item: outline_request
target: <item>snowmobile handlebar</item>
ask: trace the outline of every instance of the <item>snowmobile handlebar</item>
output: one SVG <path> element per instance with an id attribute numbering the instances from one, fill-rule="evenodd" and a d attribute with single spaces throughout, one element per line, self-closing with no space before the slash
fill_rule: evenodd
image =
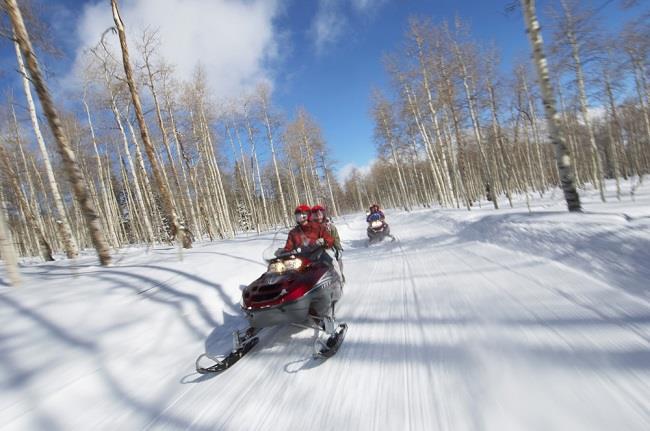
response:
<path id="1" fill-rule="evenodd" d="M 277 249 L 275 253 L 274 252 L 275 257 L 269 260 L 279 259 L 283 259 L 288 258 L 292 256 L 309 256 L 313 255 L 318 252 L 322 252 L 325 248 L 325 245 L 316 244 L 314 245 L 300 247 L 296 249 L 288 251 L 282 248 Z"/>

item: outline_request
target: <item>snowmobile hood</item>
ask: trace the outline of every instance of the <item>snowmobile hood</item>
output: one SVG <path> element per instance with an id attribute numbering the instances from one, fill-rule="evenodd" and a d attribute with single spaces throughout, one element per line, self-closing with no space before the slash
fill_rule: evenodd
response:
<path id="1" fill-rule="evenodd" d="M 329 270 L 328 266 L 320 262 L 315 262 L 305 268 L 280 274 L 267 272 L 263 274 L 257 279 L 244 289 L 242 296 L 242 303 L 245 308 L 264 308 L 277 305 L 289 303 L 299 299 L 311 290 L 316 287 L 317 283 L 325 273 Z"/>

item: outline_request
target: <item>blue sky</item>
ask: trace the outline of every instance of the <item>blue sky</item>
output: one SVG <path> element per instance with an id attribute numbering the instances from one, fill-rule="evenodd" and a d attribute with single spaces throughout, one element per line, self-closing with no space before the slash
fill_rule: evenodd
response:
<path id="1" fill-rule="evenodd" d="M 398 48 L 402 42 L 408 19 L 412 16 L 426 16 L 435 22 L 453 19 L 457 15 L 471 24 L 473 37 L 486 43 L 493 41 L 500 49 L 503 62 L 501 68 L 505 73 L 510 72 L 513 59 L 526 59 L 529 55 L 529 47 L 520 10 L 506 15 L 504 8 L 509 1 L 479 0 L 439 0 L 433 1 L 415 0 L 369 1 L 370 7 L 365 10 L 356 10 L 351 1 L 339 1 L 338 14 L 344 24 L 339 36 L 320 50 L 315 51 L 310 25 L 318 11 L 318 1 L 293 1 L 292 6 L 279 24 L 292 30 L 293 52 L 286 64 L 287 73 L 283 79 L 277 81 L 276 100 L 282 106 L 289 107 L 302 104 L 312 113 L 321 125 L 341 167 L 349 163 L 359 166 L 367 165 L 375 156 L 373 140 L 373 124 L 369 114 L 371 88 L 386 88 L 388 84 L 382 61 L 383 55 Z M 599 14 L 606 27 L 616 28 L 625 17 L 615 2 L 600 0 L 593 3 L 598 7 L 605 5 Z M 541 14 L 549 2 L 538 1 Z"/>
<path id="2" fill-rule="evenodd" d="M 369 114 L 371 88 L 386 88 L 388 84 L 382 61 L 383 55 L 400 47 L 409 16 L 427 16 L 436 21 L 445 19 L 452 20 L 456 14 L 472 22 L 483 19 L 489 22 L 480 26 L 473 24 L 474 34 L 485 40 L 494 39 L 509 57 L 524 52 L 527 47 L 521 19 L 517 13 L 507 17 L 498 2 L 482 1 L 419 1 L 397 0 L 380 3 L 365 15 L 359 13 L 346 1 L 341 13 L 346 23 L 341 35 L 320 51 L 314 52 L 309 26 L 296 23 L 309 23 L 309 17 L 316 13 L 315 2 L 303 1 L 285 18 L 289 23 L 293 22 L 295 49 L 287 66 L 294 74 L 277 85 L 276 100 L 283 106 L 302 104 L 311 112 L 322 126 L 329 144 L 335 149 L 335 156 L 341 167 L 348 163 L 363 166 L 376 156 L 373 141 L 373 124 Z"/>
<path id="3" fill-rule="evenodd" d="M 323 129 L 324 135 L 340 168 L 348 165 L 365 166 L 374 158 L 373 125 L 369 112 L 372 88 L 387 88 L 387 79 L 382 62 L 382 55 L 400 47 L 409 16 L 425 16 L 435 21 L 452 20 L 457 14 L 471 25 L 474 38 L 488 43 L 492 40 L 501 49 L 502 71 L 509 71 L 512 59 L 528 58 L 529 50 L 520 11 L 505 15 L 504 8 L 511 0 L 288 0 L 229 0 L 224 2 L 215 0 L 121 0 L 124 21 L 143 19 L 148 25 L 174 17 L 185 17 L 180 30 L 171 30 L 168 40 L 181 44 L 183 36 L 206 39 L 201 53 L 212 52 L 215 58 L 207 60 L 215 86 L 224 85 L 215 92 L 238 91 L 260 78 L 273 82 L 273 103 L 288 116 L 292 116 L 300 105 L 306 107 Z M 62 0 L 50 2 L 44 16 L 50 19 L 58 35 L 64 38 L 65 57 L 60 60 L 46 60 L 59 80 L 53 85 L 63 85 L 75 65 L 75 57 L 83 48 L 84 43 L 96 43 L 97 35 L 112 24 L 107 0 Z M 618 1 L 594 0 L 596 6 L 605 5 L 600 14 L 607 27 L 618 27 L 624 15 L 617 6 Z M 196 55 L 181 47 L 169 54 L 172 60 L 192 66 Z M 2 49 L 6 85 L 9 81 L 15 61 L 5 42 Z M 225 38 L 215 33 L 224 28 L 226 43 L 219 45 L 217 41 Z M 538 1 L 538 9 L 543 10 L 549 1 Z M 228 54 L 228 60 L 221 64 L 218 56 Z"/>

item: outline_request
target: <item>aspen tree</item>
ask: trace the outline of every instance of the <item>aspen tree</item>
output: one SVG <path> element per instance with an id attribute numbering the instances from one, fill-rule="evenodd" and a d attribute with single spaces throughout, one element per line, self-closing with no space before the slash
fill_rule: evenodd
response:
<path id="1" fill-rule="evenodd" d="M 145 201 L 138 176 L 129 147 L 127 135 L 122 120 L 122 115 L 117 105 L 119 86 L 115 85 L 114 78 L 113 78 L 116 73 L 117 66 L 108 49 L 102 40 L 100 43 L 103 49 L 103 53 L 96 49 L 89 51 L 94 55 L 102 75 L 107 93 L 108 103 L 115 122 L 118 128 L 120 137 L 133 180 L 136 197 L 136 201 L 139 207 L 139 213 L 143 219 L 141 221 L 144 225 L 146 234 L 143 238 L 146 243 L 155 244 L 155 237 L 148 212 L 145 208 Z M 105 185 L 101 180 L 100 184 L 104 189 Z M 90 112 L 87 110 L 89 121 L 90 123 Z M 94 131 L 92 134 L 94 143 Z M 98 164 L 101 170 L 101 162 Z M 87 105 L 84 97 L 84 104 Z"/>
<path id="2" fill-rule="evenodd" d="M 165 183 L 161 169 L 155 155 L 155 150 L 150 139 L 148 128 L 145 121 L 139 96 L 132 72 L 129 55 L 124 25 L 118 10 L 117 0 L 110 0 L 111 4 L 113 16 L 120 42 L 125 75 L 140 130 L 142 141 L 149 160 L 158 189 L 161 195 L 163 204 L 165 211 L 170 218 L 170 227 L 172 231 L 172 236 L 176 238 L 180 247 L 184 245 L 185 228 L 179 223 L 178 218 L 171 194 Z"/>
<path id="3" fill-rule="evenodd" d="M 609 150 L 613 173 L 611 174 L 615 177 L 617 198 L 620 201 L 621 190 L 620 183 L 620 173 L 618 153 L 618 149 L 621 145 L 620 130 L 621 129 L 617 106 L 614 97 L 614 87 L 612 74 L 617 72 L 613 57 L 614 44 L 613 41 L 606 41 L 606 46 L 607 56 L 604 60 L 601 73 L 606 102 L 607 110 L 609 117 L 606 121 L 607 123 L 607 132 L 609 140 Z"/>
<path id="4" fill-rule="evenodd" d="M 647 149 L 638 153 L 650 153 L 650 86 L 646 77 L 648 73 L 647 59 L 650 55 L 650 39 L 647 35 L 650 27 L 647 23 L 650 18 L 650 11 L 643 16 L 638 21 L 634 21 L 626 26 L 622 34 L 623 44 L 624 48 L 629 60 L 629 64 L 634 80 L 637 99 L 640 107 L 642 119 L 645 129 L 645 134 L 644 139 Z M 636 173 L 639 177 L 639 182 L 642 182 L 643 177 L 643 173 L 637 170 Z M 637 159 L 633 163 L 638 164 Z"/>
<path id="5" fill-rule="evenodd" d="M 86 99 L 87 97 L 87 89 L 85 84 L 84 86 L 82 100 L 86 114 L 86 117 L 88 122 L 91 135 L 91 140 L 95 154 L 97 166 L 100 172 L 103 170 L 102 167 L 101 157 L 99 153 L 95 132 L 89 107 Z M 107 215 L 109 207 L 109 201 L 107 189 L 104 180 L 103 175 L 100 175 L 99 179 L 100 191 L 104 209 L 103 213 L 105 219 L 104 224 L 109 228 L 109 235 L 114 237 L 115 233 L 112 230 L 112 226 L 107 219 Z M 101 205 L 97 205 L 98 208 L 101 208 Z"/>
<path id="6" fill-rule="evenodd" d="M 268 227 L 270 222 L 265 189 L 262 179 L 258 154 L 256 147 L 255 131 L 252 122 L 250 100 L 244 104 L 244 116 L 245 126 L 247 131 L 249 143 L 251 150 L 253 170 L 253 185 L 252 189 L 256 191 L 258 186 L 262 203 L 264 218 L 262 225 Z M 257 188 L 255 185 L 255 174 L 257 178 Z"/>
<path id="7" fill-rule="evenodd" d="M 99 218 L 89 197 L 83 176 L 76 162 L 76 157 L 69 145 L 67 138 L 64 134 L 58 114 L 44 80 L 35 54 L 22 18 L 22 14 L 15 0 L 4 0 L 7 12 L 11 21 L 16 40 L 24 57 L 31 80 L 36 90 L 63 160 L 66 173 L 73 188 L 75 197 L 79 205 L 85 220 L 100 261 L 102 265 L 108 265 L 111 259 Z"/>
<path id="8" fill-rule="evenodd" d="M 52 167 L 48 151 L 47 151 L 38 120 L 29 82 L 22 55 L 18 43 L 14 41 L 15 52 L 17 60 L 19 73 L 22 75 L 23 88 L 27 102 L 27 107 L 29 112 L 30 118 L 39 149 L 41 153 L 48 181 L 49 189 L 55 204 L 56 215 L 61 227 L 57 232 L 60 234 L 64 249 L 68 258 L 75 258 L 78 254 L 78 250 L 76 242 L 72 235 L 60 192 Z"/>
<path id="9" fill-rule="evenodd" d="M 258 87 L 257 92 L 259 99 L 261 109 L 261 113 L 266 127 L 267 135 L 271 151 L 272 160 L 278 192 L 281 204 L 282 216 L 285 226 L 289 226 L 288 212 L 282 183 L 279 172 L 274 142 L 273 139 L 273 133 L 269 111 L 269 89 L 267 85 L 262 85 Z"/>
<path id="10" fill-rule="evenodd" d="M 487 72 L 485 78 L 485 84 L 488 92 L 491 117 L 492 132 L 494 136 L 495 150 L 495 157 L 497 164 L 502 166 L 501 170 L 497 167 L 498 176 L 502 177 L 501 181 L 511 209 L 513 206 L 511 195 L 511 173 L 512 167 L 507 153 L 504 148 L 502 129 L 498 116 L 496 92 L 495 90 L 494 75 L 495 75 L 493 62 L 496 62 L 495 53 L 488 59 Z"/>
<path id="11" fill-rule="evenodd" d="M 477 110 L 475 106 L 475 96 L 473 87 L 466 62 L 467 53 L 463 52 L 458 42 L 455 38 L 451 38 L 451 42 L 459 68 L 464 89 L 469 113 L 476 142 L 485 174 L 485 186 L 490 193 L 491 200 L 495 209 L 498 209 L 498 202 L 495 187 L 495 183 L 486 152 L 483 141 Z M 457 29 L 461 26 L 460 22 L 456 19 L 456 25 Z"/>
<path id="12" fill-rule="evenodd" d="M 556 161 L 565 198 L 569 211 L 582 211 L 571 168 L 571 156 L 560 132 L 559 121 L 553 88 L 550 81 L 547 61 L 543 49 L 543 41 L 539 22 L 536 15 L 535 0 L 521 0 L 522 7 L 524 12 L 524 19 L 528 35 L 533 51 L 533 58 L 538 75 L 549 132 L 549 137 L 555 148 Z"/>
<path id="13" fill-rule="evenodd" d="M 189 207 L 191 219 L 192 220 L 191 224 L 195 232 L 199 232 L 198 225 L 198 219 L 197 214 L 198 212 L 195 207 L 195 203 L 192 197 L 190 183 L 195 191 L 196 189 L 193 170 L 190 165 L 190 161 L 183 144 L 183 138 L 176 124 L 173 107 L 172 106 L 172 98 L 168 91 L 165 91 L 165 104 L 174 140 L 184 185 L 188 207 Z M 163 81 L 164 85 L 167 81 Z M 190 178 L 188 182 L 188 174 Z"/>
<path id="14" fill-rule="evenodd" d="M 587 25 L 585 17 L 577 17 L 573 10 L 575 6 L 570 4 L 565 0 L 560 0 L 564 15 L 559 30 L 566 41 L 569 45 L 575 73 L 578 90 L 578 99 L 583 122 L 587 130 L 592 158 L 592 173 L 594 180 L 594 185 L 599 188 L 601 200 L 605 202 L 605 191 L 602 168 L 602 163 L 599 150 L 597 146 L 591 119 L 589 115 L 589 107 L 587 101 L 585 86 L 584 69 L 580 44 L 578 38 L 580 35 L 576 33 L 581 30 L 577 27 Z"/>
<path id="15" fill-rule="evenodd" d="M 7 273 L 10 285 L 15 287 L 20 285 L 21 280 L 20 273 L 18 269 L 18 260 L 13 242 L 13 239 L 7 222 L 6 221 L 6 213 L 4 199 L 0 196 L 0 256 L 5 263 L 5 269 Z"/>
<path id="16" fill-rule="evenodd" d="M 397 183 L 400 196 L 404 199 L 408 196 L 402 172 L 400 160 L 397 154 L 397 146 L 396 137 L 394 131 L 395 127 L 391 105 L 381 94 L 375 92 L 373 114 L 377 124 L 377 128 L 376 132 L 378 138 L 388 145 L 389 150 L 394 163 L 398 179 Z M 403 200 L 404 207 L 408 210 L 407 202 Z"/>
<path id="17" fill-rule="evenodd" d="M 144 32 L 142 39 L 142 44 L 141 49 L 146 71 L 146 84 L 150 89 L 153 99 L 157 122 L 160 129 L 163 144 L 172 173 L 176 192 L 179 196 L 182 209 L 187 213 L 184 193 L 180 183 L 180 179 L 177 171 L 175 159 L 172 155 L 168 135 L 167 129 L 162 116 L 162 111 L 156 86 L 154 79 L 154 75 L 162 75 L 163 81 L 169 72 L 163 64 L 159 70 L 154 70 L 152 60 L 158 40 L 155 33 Z"/>
<path id="18" fill-rule="evenodd" d="M 25 215 L 28 222 L 37 238 L 39 247 L 40 254 L 44 261 L 54 261 L 52 254 L 52 250 L 37 216 L 24 193 L 18 181 L 18 176 L 15 171 L 11 166 L 9 157 L 4 147 L 0 146 L 0 163 L 11 185 L 15 196 Z"/>

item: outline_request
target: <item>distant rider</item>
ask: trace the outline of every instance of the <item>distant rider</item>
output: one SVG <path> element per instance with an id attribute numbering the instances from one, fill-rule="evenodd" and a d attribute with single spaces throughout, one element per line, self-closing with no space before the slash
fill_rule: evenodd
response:
<path id="1" fill-rule="evenodd" d="M 391 238 L 392 241 L 395 241 L 395 237 L 390 233 L 390 229 L 388 225 L 385 221 L 385 216 L 383 212 L 382 212 L 377 204 L 372 204 L 369 208 L 369 212 L 366 218 L 367 223 L 371 224 L 370 223 L 374 221 L 379 221 L 383 222 L 385 235 Z M 371 228 L 369 225 L 368 229 L 369 233 Z"/>
<path id="2" fill-rule="evenodd" d="M 377 220 L 384 221 L 385 217 L 384 213 L 382 212 L 377 204 L 372 204 L 369 208 L 369 213 L 367 216 L 366 220 L 368 223 L 374 220 Z"/>

